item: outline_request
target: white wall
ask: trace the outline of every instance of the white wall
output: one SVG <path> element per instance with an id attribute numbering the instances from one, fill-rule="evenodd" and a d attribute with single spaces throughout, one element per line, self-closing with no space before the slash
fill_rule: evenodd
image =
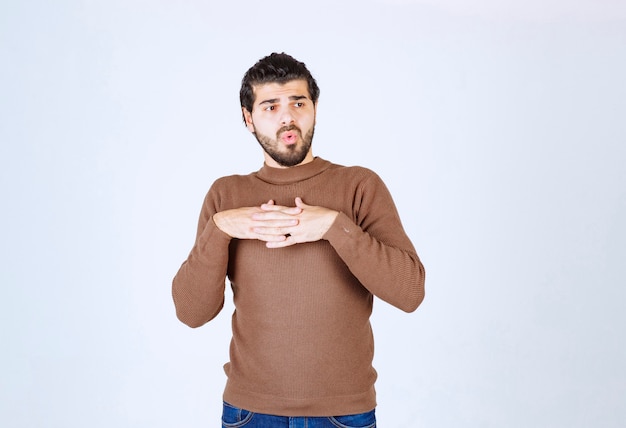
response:
<path id="1" fill-rule="evenodd" d="M 241 76 L 257 59 L 273 51 L 286 51 L 307 63 L 322 88 L 314 153 L 338 163 L 366 165 L 381 174 L 393 193 L 405 225 L 427 268 L 427 298 L 415 314 L 406 315 L 379 301 L 375 306 L 380 427 L 622 427 L 626 421 L 625 277 L 622 263 L 626 252 L 626 5 L 622 1 L 562 0 L 516 2 L 435 0 L 278 2 L 139 1 L 46 1 L 4 1 L 0 7 L 0 160 L 1 164 L 0 425 L 10 427 L 201 427 L 218 425 L 229 334 L 229 308 L 204 328 L 191 330 L 175 320 L 169 283 L 191 247 L 201 200 L 212 181 L 220 175 L 256 171 L 263 160 L 257 144 L 240 122 L 238 92 Z"/>

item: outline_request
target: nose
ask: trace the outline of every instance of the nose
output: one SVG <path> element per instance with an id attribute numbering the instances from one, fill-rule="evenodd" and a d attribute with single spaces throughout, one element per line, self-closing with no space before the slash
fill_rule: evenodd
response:
<path id="1" fill-rule="evenodd" d="M 281 116 L 281 124 L 284 125 L 289 125 L 293 123 L 294 123 L 294 118 L 290 109 L 283 109 Z"/>

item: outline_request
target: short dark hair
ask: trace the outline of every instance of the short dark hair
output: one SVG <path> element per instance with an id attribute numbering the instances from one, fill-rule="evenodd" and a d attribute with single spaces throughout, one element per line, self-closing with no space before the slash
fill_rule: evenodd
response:
<path id="1" fill-rule="evenodd" d="M 252 113 L 253 105 L 255 100 L 253 88 L 254 85 L 270 83 L 278 83 L 283 84 L 293 80 L 306 80 L 308 85 L 309 95 L 313 103 L 316 103 L 319 97 L 320 90 L 315 80 L 304 63 L 298 61 L 291 56 L 283 52 L 284 53 L 273 53 L 261 59 L 245 73 L 242 82 L 240 92 L 240 100 L 241 106 Z"/>

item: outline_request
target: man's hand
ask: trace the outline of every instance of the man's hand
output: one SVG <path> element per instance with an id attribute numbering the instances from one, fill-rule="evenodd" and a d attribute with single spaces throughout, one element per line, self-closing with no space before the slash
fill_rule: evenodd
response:
<path id="1" fill-rule="evenodd" d="M 318 206 L 313 206 L 305 204 L 299 196 L 295 200 L 296 207 L 283 207 L 264 204 L 261 208 L 267 212 L 277 211 L 283 213 L 289 212 L 291 216 L 298 220 L 297 224 L 279 229 L 279 233 L 285 233 L 285 240 L 268 240 L 266 246 L 269 248 L 281 248 L 299 243 L 319 241 L 328 230 L 337 216 L 338 212 L 330 209 Z M 261 215 L 255 213 L 254 217 L 260 217 Z M 259 229 L 258 233 L 265 232 Z M 297 212 L 291 211 L 295 209 L 299 210 Z"/>
<path id="2" fill-rule="evenodd" d="M 335 220 L 338 212 L 327 208 L 307 205 L 298 196 L 295 200 L 295 207 L 290 207 L 277 205 L 271 200 L 259 207 L 247 207 L 223 211 L 215 214 L 213 219 L 218 228 L 233 238 L 244 239 L 256 239 L 266 242 L 267 248 L 281 248 L 299 243 L 319 241 Z"/>
<path id="3" fill-rule="evenodd" d="M 268 242 L 277 241 L 285 241 L 287 232 L 285 232 L 286 228 L 297 225 L 298 219 L 293 216 L 300 213 L 302 209 L 295 207 L 284 207 L 276 206 L 272 200 L 258 207 L 245 207 L 218 212 L 213 216 L 213 220 L 218 228 L 233 238 L 244 239 L 256 239 Z"/>

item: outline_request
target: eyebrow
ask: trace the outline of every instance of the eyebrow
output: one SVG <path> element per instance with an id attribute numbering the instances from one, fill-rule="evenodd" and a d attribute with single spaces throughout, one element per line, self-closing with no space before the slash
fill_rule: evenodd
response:
<path id="1" fill-rule="evenodd" d="M 274 104 L 278 102 L 280 98 L 274 98 L 272 99 L 268 99 L 263 101 L 259 103 L 259 105 L 268 104 Z M 289 99 L 291 101 L 297 101 L 303 99 L 308 99 L 308 97 L 304 95 L 293 95 L 295 96 L 290 96 Z"/>

